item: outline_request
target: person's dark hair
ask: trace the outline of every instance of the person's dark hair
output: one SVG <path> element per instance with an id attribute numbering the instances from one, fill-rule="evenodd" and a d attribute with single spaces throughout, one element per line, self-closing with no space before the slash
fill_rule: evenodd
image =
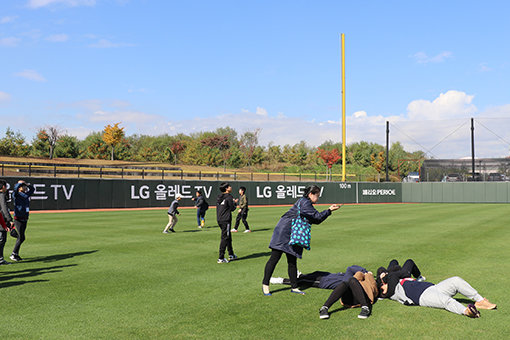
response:
<path id="1" fill-rule="evenodd" d="M 238 189 L 242 190 L 243 194 L 246 192 L 246 187 L 242 186 Z"/>
<path id="2" fill-rule="evenodd" d="M 202 192 L 199 190 L 197 190 L 196 193 L 197 193 L 201 196 L 202 196 Z"/>
<path id="3" fill-rule="evenodd" d="M 386 268 L 382 266 L 377 269 L 376 280 L 376 284 L 379 290 L 379 291 L 381 295 L 381 288 L 383 283 L 386 283 L 381 280 L 380 275 L 384 272 L 388 273 Z M 387 282 L 387 274 L 385 277 Z"/>
<path id="4" fill-rule="evenodd" d="M 224 183 L 221 183 L 219 188 L 220 192 L 224 192 L 222 193 L 226 192 L 227 188 L 231 185 L 227 182 L 222 182 Z"/>
<path id="5" fill-rule="evenodd" d="M 310 193 L 313 194 L 319 194 L 321 190 L 320 189 L 318 186 L 314 185 L 310 186 L 308 186 L 305 190 L 303 194 L 303 197 L 307 198 Z"/>
<path id="6" fill-rule="evenodd" d="M 0 180 L 0 188 L 4 186 L 7 186 L 7 182 L 5 180 L 1 179 Z"/>

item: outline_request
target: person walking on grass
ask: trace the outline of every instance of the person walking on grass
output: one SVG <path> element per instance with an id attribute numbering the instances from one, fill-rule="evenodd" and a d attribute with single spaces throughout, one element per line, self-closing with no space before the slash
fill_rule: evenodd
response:
<path id="1" fill-rule="evenodd" d="M 288 273 L 291 284 L 291 293 L 295 293 L 303 295 L 306 294 L 298 289 L 297 276 L 297 258 L 302 258 L 303 247 L 297 244 L 290 244 L 291 240 L 291 234 L 293 221 L 298 217 L 311 224 L 319 224 L 331 215 L 332 212 L 340 208 L 340 205 L 334 204 L 324 211 L 320 212 L 315 209 L 312 205 L 318 202 L 321 191 L 319 187 L 314 185 L 306 188 L 302 198 L 301 198 L 281 217 L 274 230 L 269 246 L 272 250 L 271 255 L 265 266 L 262 284 L 262 288 L 264 296 L 270 296 L 272 295 L 269 289 L 270 279 L 283 253 L 286 254 L 288 266 Z"/>
<path id="2" fill-rule="evenodd" d="M 197 220 L 198 228 L 202 228 L 205 224 L 205 214 L 209 207 L 209 204 L 207 203 L 200 190 L 196 190 L 196 197 L 191 199 L 195 202 L 195 206 L 197 210 Z"/>
<path id="3" fill-rule="evenodd" d="M 246 187 L 242 186 L 241 186 L 239 190 L 239 194 L 240 196 L 238 200 L 238 213 L 236 219 L 235 225 L 231 232 L 238 232 L 238 229 L 241 219 L 245 227 L 245 231 L 243 232 L 247 233 L 251 232 L 247 221 L 248 211 L 248 200 L 246 196 Z"/>
<path id="4" fill-rule="evenodd" d="M 13 251 L 10 257 L 10 259 L 16 262 L 23 260 L 19 255 L 19 251 L 22 244 L 25 240 L 25 234 L 29 217 L 30 196 L 32 196 L 35 190 L 33 186 L 29 184 L 22 180 L 21 180 L 14 186 L 14 190 L 12 194 L 12 198 L 14 203 L 14 223 L 16 230 L 17 228 L 18 235 Z"/>
<path id="5" fill-rule="evenodd" d="M 165 227 L 163 231 L 163 233 L 168 234 L 168 231 L 175 232 L 174 228 L 178 221 L 177 215 L 181 214 L 178 212 L 179 202 L 182 198 L 182 194 L 177 193 L 169 208 L 167 213 L 169 218 L 169 222 L 168 223 Z"/>
<path id="6" fill-rule="evenodd" d="M 218 195 L 216 207 L 217 213 L 217 221 L 221 231 L 221 239 L 219 249 L 219 257 L 217 263 L 228 263 L 230 261 L 238 259 L 233 250 L 231 233 L 230 229 L 232 220 L 232 213 L 236 208 L 233 197 L 231 194 L 232 188 L 229 183 L 224 182 L 220 184 L 219 188 L 221 193 Z M 225 250 L 228 250 L 229 255 L 229 259 L 224 258 L 225 254 Z"/>

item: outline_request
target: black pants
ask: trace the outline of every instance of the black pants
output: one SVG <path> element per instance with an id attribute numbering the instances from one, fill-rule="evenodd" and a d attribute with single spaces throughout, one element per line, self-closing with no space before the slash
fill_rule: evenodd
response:
<path id="1" fill-rule="evenodd" d="M 29 221 L 14 220 L 15 227 L 18 233 L 18 237 L 17 239 L 12 253 L 18 255 L 19 255 L 19 250 L 21 246 L 21 245 L 25 240 L 25 233 L 27 226 L 27 222 Z"/>
<path id="2" fill-rule="evenodd" d="M 341 282 L 333 291 L 329 297 L 324 304 L 328 308 L 341 298 L 343 303 L 347 305 L 355 305 L 370 306 L 368 298 L 365 293 L 359 281 L 356 278 L 352 277 L 346 282 L 346 281 Z"/>
<path id="3" fill-rule="evenodd" d="M 237 215 L 235 224 L 234 229 L 237 230 L 239 226 L 241 219 L 246 229 L 246 230 L 250 230 L 247 220 L 246 220 L 248 215 L 248 211 L 245 211 L 243 210 Z"/>
<path id="4" fill-rule="evenodd" d="M 326 275 L 331 274 L 330 272 L 319 271 L 315 271 L 315 272 L 307 274 L 302 274 L 297 280 L 298 286 L 300 287 L 304 287 L 308 288 L 310 287 L 319 288 L 321 281 L 322 277 Z M 283 284 L 290 285 L 290 279 L 286 278 L 283 279 Z"/>
<path id="5" fill-rule="evenodd" d="M 265 285 L 269 285 L 270 279 L 274 271 L 276 266 L 280 259 L 283 253 L 283 251 L 273 249 L 270 257 L 265 266 L 264 277 L 262 283 Z M 288 266 L 288 273 L 290 280 L 291 288 L 298 288 L 297 279 L 297 258 L 294 256 L 286 253 Z"/>
<path id="6" fill-rule="evenodd" d="M 223 259 L 225 254 L 225 250 L 227 249 L 229 254 L 233 256 L 234 252 L 232 244 L 232 240 L 230 230 L 230 223 L 228 222 L 218 222 L 219 226 L 221 230 L 221 238 L 219 250 L 219 259 Z"/>
<path id="7" fill-rule="evenodd" d="M 4 259 L 3 254 L 4 248 L 8 235 L 7 231 L 5 231 L 1 226 L 0 229 L 0 261 Z"/>
<path id="8" fill-rule="evenodd" d="M 416 278 L 418 278 L 421 274 L 420 270 L 419 269 L 413 260 L 411 259 L 406 260 L 406 261 L 402 267 L 401 267 L 396 259 L 394 259 L 389 263 L 388 268 L 387 267 L 388 272 L 395 272 L 399 271 L 403 276 L 401 277 L 411 277 L 411 275 Z"/>

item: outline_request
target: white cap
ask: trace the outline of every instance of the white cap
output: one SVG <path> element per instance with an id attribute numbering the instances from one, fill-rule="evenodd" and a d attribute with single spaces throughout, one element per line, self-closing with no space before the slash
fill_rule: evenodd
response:
<path id="1" fill-rule="evenodd" d="M 182 197 L 182 195 L 178 193 L 175 195 L 176 200 L 177 199 L 181 199 Z"/>

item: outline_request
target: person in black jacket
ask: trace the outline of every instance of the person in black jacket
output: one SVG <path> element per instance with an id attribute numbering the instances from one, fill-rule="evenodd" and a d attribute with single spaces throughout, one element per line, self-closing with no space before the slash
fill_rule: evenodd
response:
<path id="1" fill-rule="evenodd" d="M 12 194 L 12 198 L 14 202 L 14 221 L 15 227 L 18 232 L 18 237 L 10 258 L 12 260 L 17 262 L 23 259 L 19 256 L 19 252 L 21 245 L 25 240 L 25 233 L 29 216 L 30 196 L 32 196 L 35 190 L 33 186 L 29 184 L 22 180 L 20 180 L 14 187 Z"/>
<path id="2" fill-rule="evenodd" d="M 196 197 L 191 199 L 195 202 L 195 206 L 197 210 L 197 220 L 198 228 L 202 228 L 205 224 L 205 218 L 206 210 L 207 212 L 209 206 L 202 194 L 201 190 L 197 190 L 196 193 Z"/>
<path id="3" fill-rule="evenodd" d="M 1 216 L 5 222 L 6 226 L 8 229 L 13 227 L 13 220 L 8 207 L 7 200 L 8 191 L 7 188 L 7 184 L 5 180 L 0 180 L 0 212 Z M 3 256 L 3 252 L 4 248 L 7 238 L 8 230 L 4 229 L 5 228 L 0 228 L 0 265 L 9 264 L 11 262 L 6 261 Z"/>
<path id="4" fill-rule="evenodd" d="M 236 208 L 233 197 L 231 194 L 232 188 L 229 183 L 224 182 L 220 184 L 219 188 L 221 193 L 222 194 L 218 195 L 216 208 L 218 224 L 221 230 L 221 239 L 219 249 L 219 257 L 217 263 L 228 263 L 230 261 L 237 259 L 237 257 L 234 253 L 230 229 L 232 220 L 232 213 Z M 229 256 L 228 260 L 224 258 L 226 248 L 228 250 Z"/>
<path id="5" fill-rule="evenodd" d="M 317 211 L 313 206 L 319 199 L 321 189 L 315 185 L 306 188 L 302 198 L 301 198 L 282 216 L 274 229 L 272 237 L 269 246 L 271 250 L 271 255 L 264 268 L 264 277 L 262 283 L 262 291 L 265 296 L 272 296 L 269 287 L 270 279 L 281 256 L 285 253 L 287 258 L 289 278 L 291 282 L 291 293 L 296 293 L 304 296 L 305 293 L 298 289 L 297 276 L 297 259 L 302 257 L 303 247 L 296 244 L 290 244 L 291 235 L 293 220 L 298 216 L 312 224 L 320 224 L 330 216 L 332 212 L 339 209 L 341 205 L 333 204 L 327 209 L 321 212 Z"/>

